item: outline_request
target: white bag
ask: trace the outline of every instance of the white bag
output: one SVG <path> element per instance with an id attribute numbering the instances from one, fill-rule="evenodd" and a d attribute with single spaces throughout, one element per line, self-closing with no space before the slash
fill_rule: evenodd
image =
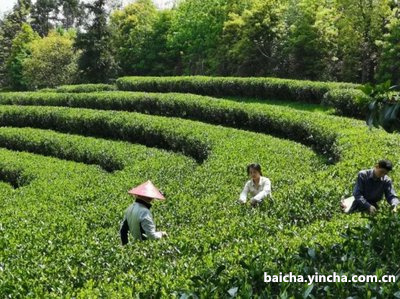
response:
<path id="1" fill-rule="evenodd" d="M 349 213 L 355 199 L 354 196 L 353 196 L 346 198 L 341 201 L 346 207 L 347 208 L 343 209 L 344 213 Z"/>

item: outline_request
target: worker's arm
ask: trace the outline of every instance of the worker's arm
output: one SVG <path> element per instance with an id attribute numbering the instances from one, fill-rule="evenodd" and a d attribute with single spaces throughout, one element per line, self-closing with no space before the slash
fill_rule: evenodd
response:
<path id="1" fill-rule="evenodd" d="M 246 183 L 240 195 L 239 202 L 244 203 L 247 201 L 247 195 L 249 191 L 249 182 L 246 182 Z"/>
<path id="2" fill-rule="evenodd" d="M 365 179 L 363 173 L 360 172 L 358 175 L 355 187 L 354 188 L 353 195 L 358 206 L 362 208 L 367 210 L 370 208 L 371 204 L 365 199 L 364 194 L 364 181 Z"/>
<path id="3" fill-rule="evenodd" d="M 253 200 L 257 202 L 261 202 L 267 195 L 271 193 L 271 183 L 269 179 L 267 179 L 264 184 L 263 188 L 257 195 L 253 197 Z"/>
<path id="4" fill-rule="evenodd" d="M 128 237 L 129 229 L 128 222 L 126 218 L 124 218 L 124 219 L 121 226 L 120 230 L 120 234 L 122 245 L 126 245 L 128 242 Z"/>
<path id="5" fill-rule="evenodd" d="M 160 239 L 164 236 L 162 235 L 167 235 L 163 232 L 157 232 L 155 226 L 152 216 L 149 212 L 148 213 L 144 213 L 141 218 L 141 225 L 148 239 Z"/>
<path id="6" fill-rule="evenodd" d="M 389 179 L 388 178 L 385 182 L 384 191 L 386 200 L 393 208 L 397 206 L 399 204 L 399 200 L 395 191 L 391 180 Z"/>

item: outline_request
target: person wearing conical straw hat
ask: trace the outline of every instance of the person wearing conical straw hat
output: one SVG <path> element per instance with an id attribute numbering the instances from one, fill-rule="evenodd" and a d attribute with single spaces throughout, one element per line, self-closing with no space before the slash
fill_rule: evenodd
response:
<path id="1" fill-rule="evenodd" d="M 129 231 L 135 240 L 160 239 L 163 237 L 167 237 L 167 233 L 163 231 L 156 231 L 156 229 L 152 214 L 150 210 L 152 201 L 155 199 L 160 200 L 165 200 L 165 198 L 157 188 L 153 185 L 151 181 L 148 181 L 130 190 L 128 193 L 135 196 L 136 200 L 127 208 L 120 230 L 122 245 L 126 245 L 128 242 L 128 233 Z"/>

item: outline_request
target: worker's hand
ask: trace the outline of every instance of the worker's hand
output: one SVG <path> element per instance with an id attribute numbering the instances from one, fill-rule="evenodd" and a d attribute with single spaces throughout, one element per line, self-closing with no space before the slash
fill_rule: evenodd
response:
<path id="1" fill-rule="evenodd" d="M 368 210 L 368 211 L 371 215 L 375 214 L 377 210 L 376 209 L 373 205 L 371 205 Z"/>
<path id="2" fill-rule="evenodd" d="M 255 200 L 253 197 L 253 200 L 252 198 L 250 202 L 252 207 L 255 207 L 260 203 L 262 202 Z"/>
<path id="3" fill-rule="evenodd" d="M 243 199 L 239 199 L 238 202 L 238 203 L 243 204 L 247 203 L 246 202 L 246 199 L 242 200 Z"/>
<path id="4" fill-rule="evenodd" d="M 397 213 L 398 209 L 398 205 L 394 206 L 393 205 L 392 211 L 395 213 Z"/>
<path id="5" fill-rule="evenodd" d="M 348 207 L 344 204 L 344 200 L 342 200 L 340 204 L 340 206 L 343 212 L 344 211 L 346 211 L 344 210 Z"/>
<path id="6" fill-rule="evenodd" d="M 168 237 L 168 236 L 167 232 L 163 231 L 161 233 L 163 238 L 164 237 Z"/>

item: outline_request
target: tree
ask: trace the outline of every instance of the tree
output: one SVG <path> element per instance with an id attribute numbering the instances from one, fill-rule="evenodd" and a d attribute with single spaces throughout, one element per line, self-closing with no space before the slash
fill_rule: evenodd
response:
<path id="1" fill-rule="evenodd" d="M 279 53 L 282 48 L 282 42 L 285 30 L 284 14 L 287 9 L 286 1 L 278 0 L 269 0 L 267 1 L 254 1 L 251 7 L 247 7 L 240 15 L 233 11 L 229 13 L 229 18 L 224 24 L 224 42 L 228 44 L 225 52 L 230 60 L 231 69 L 235 74 L 242 75 L 270 75 L 274 73 L 279 63 Z M 236 2 L 242 8 L 246 7 L 245 3 Z"/>
<path id="2" fill-rule="evenodd" d="M 392 17 L 386 27 L 388 32 L 384 35 L 382 40 L 377 41 L 377 45 L 382 49 L 382 53 L 379 61 L 379 65 L 377 75 L 377 81 L 382 82 L 389 80 L 394 84 L 400 85 L 400 1 L 397 8 L 396 6 L 393 10 Z"/>
<path id="3" fill-rule="evenodd" d="M 55 27 L 55 23 L 58 19 L 59 11 L 60 13 L 58 2 L 58 0 L 36 0 L 35 4 L 32 7 L 31 15 L 32 19 L 31 25 L 34 30 L 39 33 L 42 37 L 47 35 L 49 31 Z"/>
<path id="4" fill-rule="evenodd" d="M 76 77 L 77 69 L 77 60 L 78 56 L 74 48 L 74 31 L 65 32 L 61 30 L 59 31 L 51 31 L 48 36 L 41 39 L 37 39 L 30 43 L 30 47 L 31 55 L 23 62 L 23 75 L 29 89 L 34 89 L 48 87 L 54 87 L 60 85 L 73 83 Z"/>
<path id="5" fill-rule="evenodd" d="M 227 20 L 228 16 L 230 0 L 187 0 L 181 2 L 178 6 L 171 25 L 170 33 L 168 39 L 168 45 L 175 53 L 179 58 L 183 73 L 188 74 L 214 74 L 217 70 L 219 66 L 219 50 L 222 40 L 224 22 Z"/>
<path id="6" fill-rule="evenodd" d="M 156 75 L 160 76 L 165 75 L 173 75 L 174 68 L 177 64 L 177 58 L 174 54 L 173 50 L 168 47 L 168 36 L 171 26 L 172 20 L 175 12 L 171 10 L 164 10 L 159 12 L 153 26 L 152 32 L 144 42 L 143 49 L 145 48 L 142 66 L 143 66 L 141 75 Z M 135 70 L 140 70 L 140 67 L 136 67 Z"/>
<path id="7" fill-rule="evenodd" d="M 303 0 L 299 1 L 291 1 L 289 7 L 288 13 L 286 17 L 287 23 L 288 33 L 284 43 L 283 58 L 286 60 L 284 69 L 288 70 L 285 75 L 293 78 L 317 80 L 326 80 L 333 79 L 334 75 L 334 65 L 337 59 L 337 48 L 338 32 L 336 19 L 339 14 L 337 11 L 333 1 Z"/>
<path id="8" fill-rule="evenodd" d="M 61 7 L 62 15 L 60 20 L 61 22 L 62 27 L 66 29 L 74 28 L 74 26 L 78 26 L 83 22 L 84 12 L 84 7 L 83 3 L 80 2 L 80 0 L 58 0 L 59 6 Z"/>
<path id="9" fill-rule="evenodd" d="M 339 24 L 339 31 L 340 35 L 339 44 L 339 58 L 342 63 L 341 71 L 343 80 L 357 82 L 371 82 L 374 80 L 375 70 L 377 63 L 377 59 L 379 56 L 379 49 L 374 41 L 381 39 L 380 38 L 383 34 L 387 21 L 391 13 L 390 4 L 390 0 L 360 0 L 356 1 L 350 0 L 337 0 L 338 4 L 338 9 L 341 13 Z"/>
<path id="10" fill-rule="evenodd" d="M 93 16 L 93 20 L 89 22 L 85 25 L 86 32 L 79 32 L 77 38 L 75 45 L 76 48 L 81 49 L 82 53 L 78 61 L 80 76 L 79 76 L 83 82 L 91 82 L 96 83 L 101 82 L 105 82 L 117 75 L 118 68 L 115 60 L 111 42 L 111 32 L 107 22 L 108 14 L 105 6 L 106 0 L 97 0 L 92 4 L 86 4 L 85 6 L 88 10 L 88 14 Z"/>
<path id="11" fill-rule="evenodd" d="M 27 22 L 28 17 L 30 8 L 30 0 L 19 0 L 16 5 L 14 5 L 12 12 L 6 15 L 3 20 L 0 21 L 0 86 L 4 86 L 8 84 L 7 79 L 7 68 L 6 70 L 7 61 L 11 52 L 12 43 L 15 37 L 21 30 L 22 24 Z"/>
<path id="12" fill-rule="evenodd" d="M 152 47 L 151 40 L 156 40 L 157 38 L 154 34 L 153 27 L 156 23 L 158 18 L 156 8 L 151 0 L 138 0 L 122 9 L 114 12 L 111 16 L 111 25 L 113 32 L 113 42 L 117 51 L 117 58 L 120 66 L 124 74 L 144 74 L 149 71 L 148 60 L 153 58 L 148 56 L 148 46 Z M 164 30 L 159 26 L 159 30 Z"/>
<path id="13" fill-rule="evenodd" d="M 35 32 L 33 30 L 27 23 L 22 24 L 21 32 L 17 34 L 17 35 L 13 41 L 10 55 L 7 61 L 7 67 L 8 81 L 11 87 L 16 90 L 22 90 L 26 89 L 27 85 L 25 78 L 23 76 L 23 66 L 24 60 L 29 57 L 30 53 L 29 43 L 39 38 L 38 34 Z"/>

